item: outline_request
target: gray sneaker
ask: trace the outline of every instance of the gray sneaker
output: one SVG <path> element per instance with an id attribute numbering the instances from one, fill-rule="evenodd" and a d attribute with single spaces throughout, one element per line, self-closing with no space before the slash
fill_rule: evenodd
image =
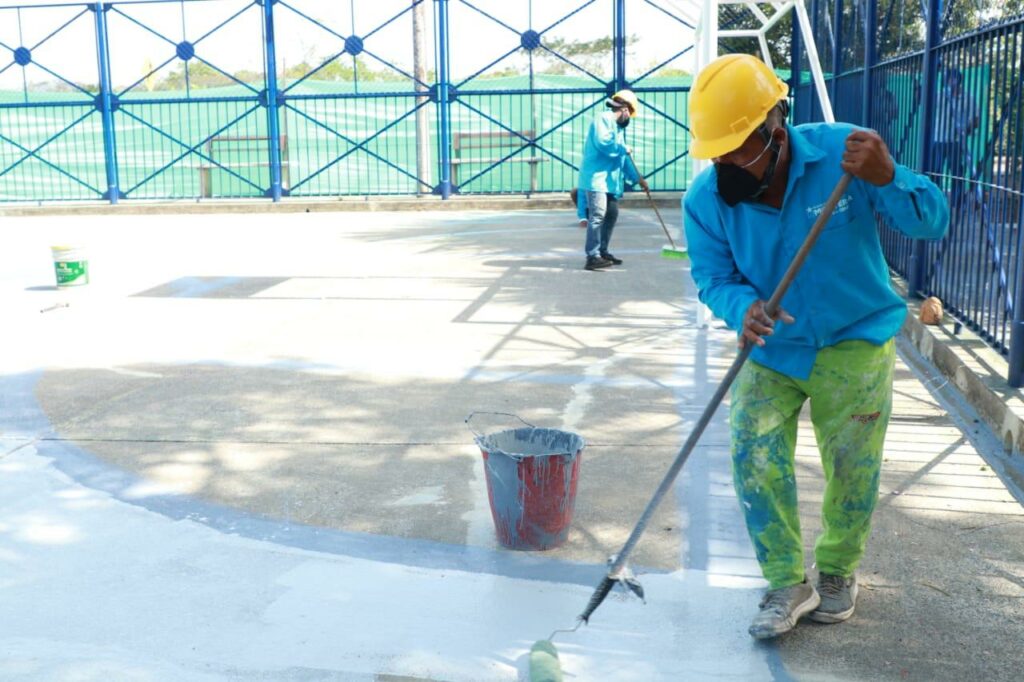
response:
<path id="1" fill-rule="evenodd" d="M 768 591 L 760 603 L 760 610 L 753 620 L 748 632 L 754 639 L 769 639 L 785 633 L 793 629 L 801 617 L 815 610 L 818 606 L 821 600 L 815 589 L 806 579 L 801 583 L 783 588 Z"/>
<path id="2" fill-rule="evenodd" d="M 838 623 L 846 620 L 854 613 L 858 590 L 856 576 L 852 575 L 848 578 L 836 575 L 821 573 L 818 578 L 817 589 L 821 597 L 820 606 L 809 616 L 813 621 L 821 623 Z"/>

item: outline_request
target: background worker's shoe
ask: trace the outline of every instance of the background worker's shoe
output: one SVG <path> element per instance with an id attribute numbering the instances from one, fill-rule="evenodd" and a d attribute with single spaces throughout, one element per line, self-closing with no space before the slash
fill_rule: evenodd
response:
<path id="1" fill-rule="evenodd" d="M 599 255 L 606 260 L 610 261 L 614 265 L 620 265 L 624 262 L 609 252 L 603 252 Z"/>
<path id="2" fill-rule="evenodd" d="M 586 270 L 595 270 L 607 268 L 613 265 L 612 261 L 611 261 L 599 256 L 588 256 L 584 268 Z"/>
<path id="3" fill-rule="evenodd" d="M 848 578 L 836 575 L 821 573 L 818 578 L 817 589 L 822 601 L 819 606 L 810 616 L 811 620 L 821 623 L 838 623 L 846 620 L 853 615 L 855 607 L 858 591 L 856 576 L 852 575 Z"/>
<path id="4" fill-rule="evenodd" d="M 760 610 L 753 620 L 748 632 L 754 639 L 769 639 L 783 634 L 793 629 L 801 618 L 817 608 L 821 600 L 815 589 L 805 577 L 803 583 L 768 591 L 760 603 Z"/>

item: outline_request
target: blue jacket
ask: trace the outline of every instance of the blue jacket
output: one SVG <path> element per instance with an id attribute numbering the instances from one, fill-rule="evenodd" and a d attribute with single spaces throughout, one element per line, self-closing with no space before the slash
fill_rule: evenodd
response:
<path id="1" fill-rule="evenodd" d="M 578 184 L 579 192 L 592 191 L 609 193 L 617 197 L 622 197 L 625 182 L 635 183 L 639 177 L 626 152 L 625 135 L 624 129 L 617 124 L 615 112 L 607 111 L 598 114 L 589 127 L 585 141 L 583 159 L 580 170 Z"/>
<path id="2" fill-rule="evenodd" d="M 781 303 L 795 319 L 795 324 L 776 323 L 775 333 L 752 352 L 752 360 L 784 374 L 803 379 L 809 378 L 818 350 L 853 338 L 881 344 L 897 334 L 906 316 L 906 304 L 892 288 L 873 213 L 877 211 L 889 225 L 912 238 L 939 239 L 946 233 L 950 212 L 941 190 L 932 182 L 897 163 L 893 181 L 882 188 L 854 178 Z M 768 300 L 842 174 L 840 164 L 847 136 L 856 129 L 853 125 L 817 123 L 788 128 L 791 157 L 788 182 L 781 210 L 759 203 L 745 202 L 730 208 L 718 194 L 715 167 L 706 168 L 694 181 L 683 198 L 684 226 L 691 262 L 691 273 L 702 301 L 734 330 L 741 330 L 745 312 L 756 299 Z"/>

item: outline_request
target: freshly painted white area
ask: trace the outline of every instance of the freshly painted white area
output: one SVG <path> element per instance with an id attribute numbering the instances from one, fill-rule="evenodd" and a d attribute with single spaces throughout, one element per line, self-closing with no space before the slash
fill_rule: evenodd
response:
<path id="1" fill-rule="evenodd" d="M 52 466 L 31 444 L 0 458 L 0 557 L 5 618 L 0 619 L 0 680 L 188 680 L 251 679 L 256 673 L 290 679 L 333 674 L 344 680 L 370 680 L 376 672 L 466 682 L 520 679 L 531 643 L 569 625 L 591 594 L 588 587 L 445 570 L 431 570 L 300 550 L 221 533 L 193 521 L 174 521 L 77 484 Z M 734 585 L 708 586 L 710 579 L 727 584 L 727 576 L 681 573 L 643 576 L 649 603 L 612 596 L 587 628 L 556 638 L 568 679 L 647 682 L 705 678 L 763 680 L 770 675 L 762 656 L 741 626 L 755 599 L 753 591 Z"/>

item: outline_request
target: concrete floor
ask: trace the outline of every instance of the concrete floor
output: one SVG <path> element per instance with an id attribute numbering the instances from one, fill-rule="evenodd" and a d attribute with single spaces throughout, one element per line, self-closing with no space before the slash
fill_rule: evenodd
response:
<path id="1" fill-rule="evenodd" d="M 664 237 L 648 212 L 625 209 L 612 248 L 627 264 L 598 274 L 582 271 L 582 232 L 566 212 L 24 217 L 5 219 L 0 264 L 5 333 L 0 420 L 0 561 L 3 565 L 0 678 L 21 680 L 520 680 L 529 643 L 573 622 L 601 575 L 604 558 L 617 551 L 734 354 L 731 332 L 697 327 L 697 305 L 685 263 L 658 258 Z M 754 645 L 744 633 L 762 586 L 731 488 L 724 408 L 718 415 L 634 554 L 649 603 L 613 597 L 587 628 L 558 642 L 568 680 L 775 679 L 1016 679 L 1024 653 L 1024 510 L 999 475 L 998 444 L 906 349 L 898 368 L 897 395 L 875 532 L 861 572 L 864 588 L 856 619 L 836 627 L 805 625 L 774 645 Z M 586 438 L 574 525 L 564 547 L 539 554 L 503 551 L 495 541 L 480 456 L 464 420 L 473 410 L 514 413 L 537 425 L 576 431 Z M 49 244 L 81 243 L 89 250 L 92 283 L 78 290 L 54 290 Z M 800 432 L 801 502 L 808 547 L 816 531 L 821 477 L 809 423 Z M 508 426 L 510 418 L 480 414 L 470 425 L 484 433 Z"/>

